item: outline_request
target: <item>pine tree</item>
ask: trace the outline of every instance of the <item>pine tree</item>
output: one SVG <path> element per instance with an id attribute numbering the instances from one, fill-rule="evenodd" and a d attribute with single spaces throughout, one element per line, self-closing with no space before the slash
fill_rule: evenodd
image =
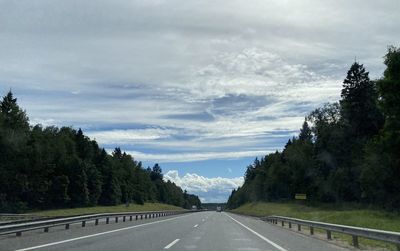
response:
<path id="1" fill-rule="evenodd" d="M 19 107 L 17 103 L 17 99 L 13 97 L 13 95 L 11 91 L 9 91 L 6 96 L 4 96 L 2 101 L 0 104 L 0 112 L 1 110 L 4 126 L 10 128 L 8 129 L 28 130 L 29 126 L 28 119 L 25 112 Z"/>

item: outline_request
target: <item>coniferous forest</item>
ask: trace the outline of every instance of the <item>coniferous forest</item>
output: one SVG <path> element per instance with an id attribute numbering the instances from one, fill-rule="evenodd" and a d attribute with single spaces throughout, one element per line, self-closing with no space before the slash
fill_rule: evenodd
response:
<path id="1" fill-rule="evenodd" d="M 302 193 L 307 195 L 307 200 L 311 202 L 353 202 L 381 207 L 391 210 L 400 210 L 400 48 L 390 46 L 384 58 L 385 70 L 383 76 L 377 80 L 370 80 L 368 72 L 362 64 L 356 62 L 350 67 L 344 80 L 340 102 L 326 104 L 312 112 L 306 117 L 298 136 L 289 140 L 282 151 L 269 154 L 261 159 L 256 159 L 253 164 L 248 166 L 245 175 L 245 181 L 242 187 L 233 190 L 228 202 L 228 208 L 235 208 L 247 202 L 293 200 L 296 193 Z"/>
<path id="2" fill-rule="evenodd" d="M 161 167 L 157 164 L 152 168 L 143 169 L 141 162 L 137 161 L 117 147 L 110 155 L 93 140 L 84 135 L 81 129 L 77 130 L 69 127 L 58 128 L 53 126 L 44 128 L 40 125 L 31 126 L 25 112 L 18 105 L 11 91 L 0 101 L 0 212 L 23 212 L 30 209 L 41 209 L 75 207 L 102 205 L 114 205 L 125 203 L 161 202 L 187 208 L 191 208 L 193 204 L 200 208 L 201 204 L 198 197 L 188 193 L 170 181 L 164 181 Z"/>

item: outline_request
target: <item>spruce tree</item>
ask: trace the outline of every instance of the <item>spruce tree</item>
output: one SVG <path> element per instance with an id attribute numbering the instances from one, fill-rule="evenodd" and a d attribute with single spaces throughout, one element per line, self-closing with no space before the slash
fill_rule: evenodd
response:
<path id="1" fill-rule="evenodd" d="M 19 107 L 17 103 L 17 99 L 13 97 L 13 95 L 11 91 L 9 91 L 6 96 L 3 97 L 3 99 L 0 104 L 0 110 L 2 114 L 2 118 L 4 126 L 9 128 L 10 129 L 28 130 L 29 126 L 28 119 L 25 112 Z"/>
<path id="2" fill-rule="evenodd" d="M 349 129 L 351 136 L 360 137 L 368 137 L 377 134 L 383 123 L 383 118 L 377 106 L 377 94 L 373 83 L 369 78 L 369 72 L 367 72 L 362 64 L 355 62 L 349 70 L 346 77 L 343 82 L 343 88 L 341 94 L 341 99 L 340 103 L 341 107 L 341 113 L 343 121 Z"/>

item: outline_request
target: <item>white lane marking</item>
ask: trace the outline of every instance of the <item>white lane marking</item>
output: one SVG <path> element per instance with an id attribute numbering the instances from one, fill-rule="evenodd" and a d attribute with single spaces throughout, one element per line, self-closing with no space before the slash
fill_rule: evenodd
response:
<path id="1" fill-rule="evenodd" d="M 123 228 L 113 230 L 99 233 L 95 234 L 78 237 L 61 241 L 49 243 L 41 245 L 15 250 L 16 251 L 25 251 L 37 249 L 56 245 L 75 241 L 88 238 L 94 237 L 117 232 L 131 229 L 154 224 L 169 221 L 176 219 L 186 217 L 191 215 L 189 213 L 188 215 L 180 216 L 163 220 L 152 222 L 142 224 Z"/>
<path id="2" fill-rule="evenodd" d="M 175 240 L 163 248 L 165 249 L 169 249 L 170 248 L 177 243 L 180 239 L 177 239 Z"/>
<path id="3" fill-rule="evenodd" d="M 195 227 L 194 228 L 198 227 L 198 224 L 197 224 L 193 226 Z"/>
<path id="4" fill-rule="evenodd" d="M 287 250 L 275 243 L 250 228 L 246 226 L 229 215 L 225 213 L 223 213 L 237 223 L 251 232 L 257 236 L 262 239 L 276 248 L 281 251 L 287 251 Z"/>

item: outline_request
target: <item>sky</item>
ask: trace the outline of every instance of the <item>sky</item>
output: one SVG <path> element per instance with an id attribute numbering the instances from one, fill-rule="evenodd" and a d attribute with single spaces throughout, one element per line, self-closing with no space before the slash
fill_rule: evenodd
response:
<path id="1" fill-rule="evenodd" d="M 0 94 L 4 95 L 11 89 L 30 118 L 31 124 L 66 126 L 83 129 L 86 134 L 110 152 L 118 146 L 148 167 L 158 162 L 164 171 L 164 179 L 169 179 L 190 192 L 199 195 L 203 202 L 225 202 L 232 189 L 242 185 L 245 168 L 256 158 L 283 148 L 288 139 L 297 134 L 306 115 L 322 104 L 339 100 L 342 82 L 351 64 L 356 60 L 363 64 L 370 73 L 370 78 L 379 78 L 384 70 L 383 59 L 388 45 L 399 46 L 400 1 L 396 0 L 329 0 L 325 1 L 311 0 L 262 0 L 242 1 L 202 0 L 84 1 L 32 0 L 0 1 Z"/>

